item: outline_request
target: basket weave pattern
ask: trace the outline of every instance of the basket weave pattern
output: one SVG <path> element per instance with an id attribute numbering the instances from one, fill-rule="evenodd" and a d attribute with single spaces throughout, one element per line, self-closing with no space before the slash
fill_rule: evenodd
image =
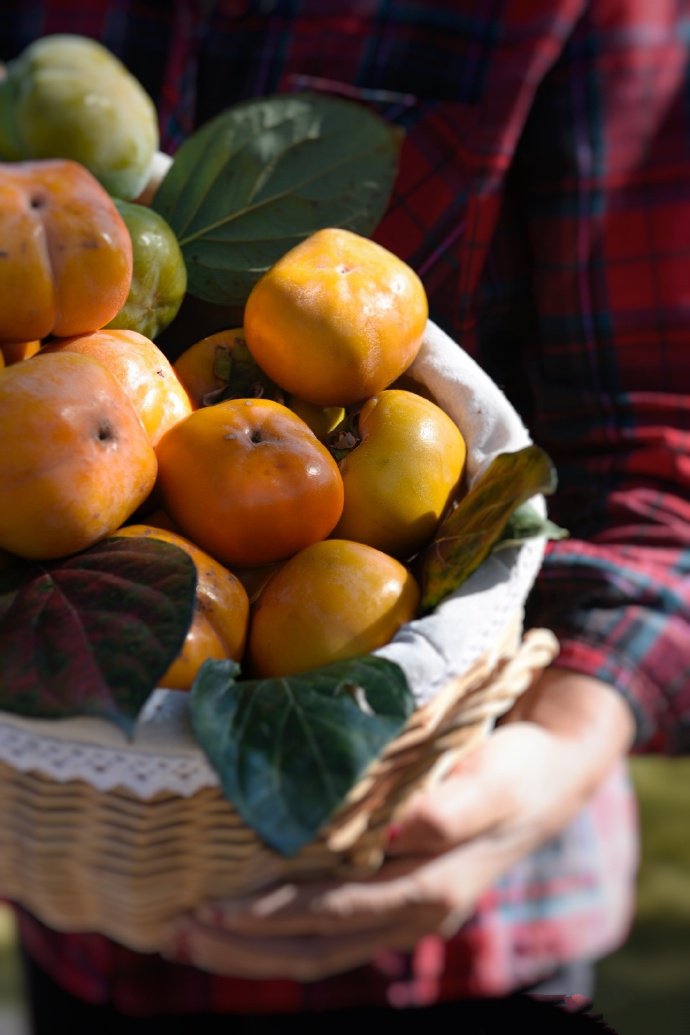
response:
<path id="1" fill-rule="evenodd" d="M 0 764 L 0 894 L 21 904 L 54 929 L 99 931 L 138 951 L 155 951 L 163 945 L 170 919 L 208 899 L 237 896 L 281 879 L 302 880 L 325 875 L 362 876 L 373 873 L 381 862 L 386 828 L 396 811 L 416 789 L 442 778 L 459 758 L 483 737 L 557 653 L 556 639 L 546 629 L 531 630 L 522 636 L 521 622 L 516 619 L 499 649 L 460 678 L 450 682 L 414 714 L 403 731 L 361 778 L 321 834 L 295 857 L 287 859 L 270 850 L 244 822 L 217 788 L 205 788 L 186 798 L 166 792 L 144 801 L 128 790 L 101 791 L 80 780 L 60 781 Z"/>

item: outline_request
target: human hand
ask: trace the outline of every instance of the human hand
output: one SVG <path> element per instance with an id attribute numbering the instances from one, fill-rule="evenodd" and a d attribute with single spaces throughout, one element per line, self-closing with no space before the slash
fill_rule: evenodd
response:
<path id="1" fill-rule="evenodd" d="M 597 680 L 552 667 L 524 694 L 494 732 L 462 760 L 444 782 L 411 798 L 392 831 L 386 859 L 380 870 L 369 879 L 278 885 L 252 896 L 205 906 L 175 925 L 166 956 L 215 972 L 250 978 L 288 978 L 310 982 L 369 962 L 385 949 L 410 950 L 429 934 L 451 935 L 472 913 L 479 897 L 502 873 L 568 824 L 631 746 L 634 725 L 628 707 L 613 689 Z"/>

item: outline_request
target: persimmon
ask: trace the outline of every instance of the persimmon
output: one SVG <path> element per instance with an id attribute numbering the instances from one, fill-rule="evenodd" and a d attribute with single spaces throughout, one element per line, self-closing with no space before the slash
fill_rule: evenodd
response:
<path id="1" fill-rule="evenodd" d="M 10 160 L 61 158 L 73 159 L 86 167 L 113 196 L 128 199 L 138 196 L 148 180 L 159 140 L 158 116 L 154 103 L 140 82 L 115 55 L 96 39 L 71 33 L 53 33 L 34 39 L 22 52 L 7 63 L 0 93 L 0 154 Z"/>
<path id="2" fill-rule="evenodd" d="M 252 607 L 247 655 L 249 673 L 259 677 L 274 677 L 294 674 L 337 661 L 367 654 L 388 642 L 399 628 L 415 616 L 420 597 L 418 584 L 408 569 L 399 561 L 367 545 L 338 539 L 327 539 L 309 546 L 285 562 L 266 583 Z"/>
<path id="3" fill-rule="evenodd" d="M 425 289 L 417 274 L 400 258 L 374 241 L 345 229 L 327 228 L 314 233 L 282 256 L 253 286 L 246 303 L 243 322 L 247 345 L 260 367 L 287 392 L 319 406 L 345 406 L 365 400 L 390 385 L 412 363 L 420 347 L 428 316 L 428 304 Z"/>
<path id="4" fill-rule="evenodd" d="M 245 567 L 262 566 L 283 559 L 329 534 L 340 516 L 343 504 L 343 483 L 336 461 L 307 425 L 284 405 L 268 399 L 246 398 L 225 401 L 196 410 L 169 430 L 157 445 L 159 475 L 157 488 L 162 505 L 184 535 L 223 563 Z"/>
<path id="5" fill-rule="evenodd" d="M 154 341 L 173 320 L 181 307 L 187 286 L 187 273 L 183 254 L 174 231 L 163 217 L 152 208 L 115 198 L 115 204 L 129 231 L 133 249 L 133 273 L 129 294 L 123 306 L 107 326 L 137 331 Z"/>
<path id="6" fill-rule="evenodd" d="M 53 352 L 72 352 L 90 355 L 105 365 L 130 397 L 153 445 L 157 444 L 161 437 L 169 428 L 192 412 L 192 405 L 186 391 L 177 377 L 169 360 L 153 341 L 136 331 L 120 329 L 101 329 L 90 334 L 54 340 L 42 348 L 40 356 Z"/>
<path id="7" fill-rule="evenodd" d="M 229 384 L 233 362 L 233 358 L 242 360 L 248 354 L 242 328 L 238 327 L 219 331 L 204 337 L 186 348 L 173 362 L 173 367 L 179 380 L 184 386 L 195 408 L 210 404 L 216 400 L 218 396 Z"/>
<path id="8" fill-rule="evenodd" d="M 147 498 L 155 483 L 157 468 L 156 454 L 130 398 L 109 371 L 94 357 L 73 353 L 38 355 L 8 367 L 0 374 L 0 440 L 5 444 L 0 452 L 0 548 L 29 559 L 57 558 L 84 549 L 121 526 Z"/>
<path id="9" fill-rule="evenodd" d="M 346 414 L 343 406 L 321 407 L 294 396 L 283 393 L 257 365 L 247 347 L 243 327 L 237 327 L 215 332 L 197 341 L 183 351 L 173 363 L 174 370 L 187 391 L 195 408 L 215 403 L 230 386 L 244 384 L 247 390 L 243 392 L 233 391 L 232 395 L 263 395 L 283 402 L 307 424 L 322 442 Z"/>
<path id="10" fill-rule="evenodd" d="M 28 358 L 37 353 L 41 347 L 40 339 L 31 341 L 9 342 L 0 342 L 0 349 L 4 363 L 8 366 Z"/>
<path id="11" fill-rule="evenodd" d="M 269 579 L 278 569 L 282 565 L 283 561 L 279 561 L 271 564 L 254 567 L 247 567 L 235 566 L 233 570 L 242 583 L 249 596 L 250 604 L 254 602 L 263 587 Z"/>
<path id="12" fill-rule="evenodd" d="M 190 688 L 201 664 L 208 658 L 242 660 L 246 641 L 249 613 L 249 597 L 241 581 L 228 569 L 183 536 L 151 524 L 129 524 L 115 531 L 116 536 L 154 538 L 178 546 L 191 557 L 195 565 L 197 576 L 195 607 L 191 625 L 180 653 L 173 661 L 160 681 L 160 685 L 167 688 L 185 690 Z"/>
<path id="13" fill-rule="evenodd" d="M 347 411 L 341 406 L 318 406 L 293 395 L 286 397 L 286 405 L 305 421 L 320 441 L 327 441 L 329 434 L 344 420 Z"/>
<path id="14" fill-rule="evenodd" d="M 161 507 L 155 505 L 156 501 L 151 496 L 150 502 L 151 506 L 145 506 L 139 513 L 140 520 L 137 523 L 142 523 L 160 530 L 165 530 L 179 534 L 179 531 L 170 517 Z"/>
<path id="15" fill-rule="evenodd" d="M 387 389 L 367 401 L 360 410 L 354 423 L 360 441 L 339 461 L 345 489 L 344 510 L 333 534 L 338 537 L 360 541 L 403 559 L 409 558 L 431 539 L 443 515 L 459 488 L 466 458 L 466 444 L 458 427 L 443 409 L 431 400 L 408 390 Z"/>
<path id="16" fill-rule="evenodd" d="M 0 267 L 0 343 L 43 339 L 49 335 L 66 336 L 91 332 L 107 324 L 124 304 L 130 288 L 133 265 L 131 236 L 111 197 L 86 168 L 68 159 L 0 163 L 0 238 L 3 252 Z"/>

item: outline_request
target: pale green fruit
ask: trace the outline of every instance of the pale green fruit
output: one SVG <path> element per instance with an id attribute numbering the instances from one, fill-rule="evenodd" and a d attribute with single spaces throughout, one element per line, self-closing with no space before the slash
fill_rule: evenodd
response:
<path id="1" fill-rule="evenodd" d="M 136 197 L 146 185 L 152 161 L 159 144 L 158 118 L 154 103 L 139 82 L 109 50 L 93 39 L 73 34 L 54 34 L 33 41 L 17 58 L 7 64 L 5 79 L 0 82 L 0 157 L 12 161 L 51 158 L 70 158 L 85 166 L 112 195 L 128 199 Z"/>
<path id="2" fill-rule="evenodd" d="M 186 291 L 187 277 L 185 261 L 174 231 L 163 217 L 155 211 L 141 204 L 115 199 L 115 203 L 129 230 L 133 249 L 133 276 L 129 294 L 122 308 L 107 327 L 135 330 L 152 340 L 173 321 L 180 307 Z"/>

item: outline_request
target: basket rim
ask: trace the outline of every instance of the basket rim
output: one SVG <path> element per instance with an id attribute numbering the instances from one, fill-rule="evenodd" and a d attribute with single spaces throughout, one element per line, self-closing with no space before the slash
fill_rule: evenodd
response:
<path id="1" fill-rule="evenodd" d="M 187 692 L 157 688 L 151 695 L 138 720 L 133 740 L 108 720 L 82 717 L 57 719 L 33 718 L 0 711 L 0 759 L 20 768 L 36 767 L 57 779 L 83 776 L 104 789 L 121 781 L 147 795 L 165 789 L 181 794 L 195 793 L 202 786 L 217 786 L 218 777 L 195 739 L 187 711 Z M 396 663 L 402 668 L 418 707 L 423 707 L 453 679 L 462 677 L 487 655 L 492 658 L 517 615 L 521 619 L 524 600 L 540 566 L 546 541 L 540 537 L 488 558 L 459 589 L 429 614 L 404 625 L 387 645 L 372 653 Z M 434 323 L 429 320 L 420 352 L 409 372 L 436 397 L 444 393 L 444 406 L 462 430 L 468 443 L 468 462 L 478 469 L 483 461 L 511 446 L 517 449 L 531 440 L 509 401 L 472 358 Z M 468 424 L 477 423 L 477 445 L 468 430 Z"/>

